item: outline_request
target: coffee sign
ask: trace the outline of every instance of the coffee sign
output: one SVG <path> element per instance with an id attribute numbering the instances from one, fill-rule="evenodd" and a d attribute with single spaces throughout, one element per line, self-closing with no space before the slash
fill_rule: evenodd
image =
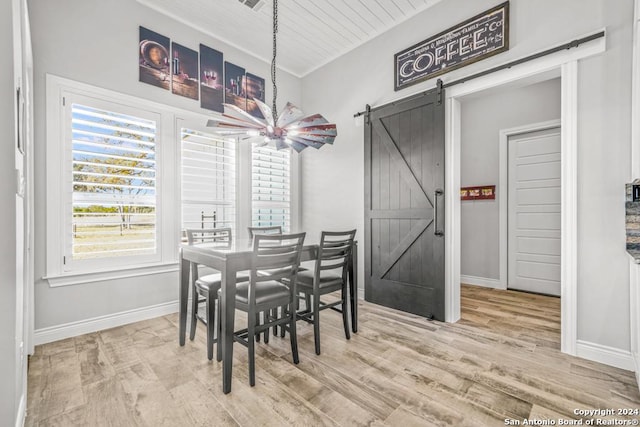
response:
<path id="1" fill-rule="evenodd" d="M 441 33 L 395 54 L 395 91 L 445 73 L 499 53 L 509 49 L 509 2 L 507 1 Z"/>

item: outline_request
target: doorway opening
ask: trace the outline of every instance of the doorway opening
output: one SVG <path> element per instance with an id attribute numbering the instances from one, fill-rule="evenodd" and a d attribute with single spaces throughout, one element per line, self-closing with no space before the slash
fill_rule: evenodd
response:
<path id="1" fill-rule="evenodd" d="M 560 343 L 560 300 L 511 290 L 560 295 L 560 141 L 561 81 L 559 76 L 542 81 L 524 81 L 492 88 L 460 98 L 461 114 L 460 184 L 462 188 L 495 188 L 491 197 L 477 199 L 467 197 L 461 199 L 461 317 L 482 329 L 529 343 L 559 349 Z"/>
<path id="2" fill-rule="evenodd" d="M 448 88 L 446 94 L 446 143 L 445 147 L 446 171 L 445 193 L 454 197 L 445 197 L 445 289 L 446 321 L 455 322 L 461 318 L 461 204 L 459 195 L 461 171 L 461 98 L 487 89 L 528 82 L 538 82 L 561 77 L 561 230 L 561 352 L 576 356 L 577 338 L 577 154 L 578 60 L 604 52 L 606 48 L 604 37 L 579 47 L 571 51 L 559 52 L 521 64 L 517 67 L 505 69 Z"/>

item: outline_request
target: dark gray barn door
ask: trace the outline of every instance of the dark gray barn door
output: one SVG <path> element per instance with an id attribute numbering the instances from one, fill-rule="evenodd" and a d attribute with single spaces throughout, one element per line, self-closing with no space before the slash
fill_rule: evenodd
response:
<path id="1" fill-rule="evenodd" d="M 365 132 L 365 299 L 377 304 L 444 321 L 444 211 L 444 103 L 438 101 L 444 96 L 435 90 L 419 98 L 387 105 L 371 112 Z"/>

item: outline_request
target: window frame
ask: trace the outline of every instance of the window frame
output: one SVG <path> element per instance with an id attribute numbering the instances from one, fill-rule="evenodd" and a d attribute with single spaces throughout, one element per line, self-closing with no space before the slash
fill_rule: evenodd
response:
<path id="1" fill-rule="evenodd" d="M 173 114 L 169 108 L 160 104 L 112 91 L 47 74 L 46 83 L 46 134 L 47 142 L 45 155 L 46 163 L 46 257 L 45 278 L 52 287 L 143 275 L 177 270 L 177 244 L 172 220 L 175 216 L 169 195 L 174 191 L 170 177 L 175 175 L 175 153 L 171 143 Z M 136 257 L 118 257 L 87 260 L 67 260 L 71 247 L 69 230 L 71 226 L 71 192 L 65 187 L 70 184 L 72 165 L 72 145 L 69 140 L 70 130 L 71 108 L 74 100 L 84 100 L 80 104 L 91 106 L 117 106 L 120 111 L 147 118 L 156 117 L 156 254 Z"/>
<path id="2" fill-rule="evenodd" d="M 181 123 L 192 123 L 206 133 L 206 121 L 219 113 L 199 111 L 191 111 L 52 75 L 46 74 L 46 182 L 45 277 L 51 287 L 101 282 L 148 275 L 172 273 L 178 271 L 179 252 L 182 230 L 182 204 L 174 202 L 181 199 Z M 114 265 L 113 258 L 104 263 L 74 270 L 66 269 L 63 262 L 64 246 L 60 243 L 64 233 L 60 231 L 60 226 L 65 220 L 63 200 L 65 169 L 73 166 L 64 164 L 65 130 L 62 101 L 66 97 L 80 96 L 101 99 L 107 102 L 126 106 L 160 115 L 157 124 L 157 167 L 156 220 L 157 258 L 125 265 L 121 263 Z M 252 223 L 252 149 L 250 144 L 237 139 L 236 147 L 236 234 L 235 238 L 248 238 L 247 229 Z M 292 232 L 300 229 L 300 173 L 301 161 L 298 154 L 292 153 L 290 157 L 290 227 Z"/>

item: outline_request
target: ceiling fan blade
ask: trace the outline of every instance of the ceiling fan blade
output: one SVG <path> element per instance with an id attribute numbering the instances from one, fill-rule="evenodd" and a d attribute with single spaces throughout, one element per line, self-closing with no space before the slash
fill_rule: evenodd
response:
<path id="1" fill-rule="evenodd" d="M 277 123 L 277 127 L 285 127 L 293 122 L 298 120 L 304 116 L 304 114 L 300 108 L 288 102 L 278 118 Z"/>

